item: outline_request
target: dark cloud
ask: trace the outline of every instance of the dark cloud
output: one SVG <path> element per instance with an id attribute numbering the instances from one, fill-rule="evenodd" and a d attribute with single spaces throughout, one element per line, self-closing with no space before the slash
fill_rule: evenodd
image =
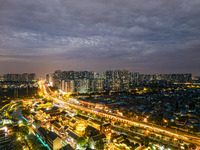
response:
<path id="1" fill-rule="evenodd" d="M 199 43 L 200 39 L 200 8 L 200 0 L 170 0 L 166 1 L 154 0 L 149 1 L 143 0 L 108 0 L 47 0 L 40 1 L 38 0 L 31 1 L 17 0 L 7 0 L 1 2 L 0 9 L 0 74 L 11 72 L 36 72 L 40 75 L 59 69 L 66 70 L 70 69 L 79 70 L 87 70 L 102 71 L 108 69 L 115 69 L 126 68 L 132 71 L 138 71 L 142 73 L 172 73 L 190 72 L 196 75 L 200 75 L 199 53 L 200 49 Z"/>

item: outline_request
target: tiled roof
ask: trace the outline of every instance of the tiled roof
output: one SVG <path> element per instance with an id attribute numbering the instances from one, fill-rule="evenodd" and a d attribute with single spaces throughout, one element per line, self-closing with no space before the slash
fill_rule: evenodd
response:
<path id="1" fill-rule="evenodd" d="M 62 127 L 58 122 L 54 122 L 53 125 L 54 126 L 59 129 Z"/>
<path id="2" fill-rule="evenodd" d="M 70 127 L 66 125 L 64 128 L 64 130 L 66 130 Z"/>
<path id="3" fill-rule="evenodd" d="M 105 134 L 101 134 L 97 135 L 92 137 L 92 138 L 94 141 L 98 141 L 102 139 L 106 138 Z"/>
<path id="4" fill-rule="evenodd" d="M 76 123 L 76 120 L 72 120 L 71 123 L 74 123 L 72 124 Z"/>
<path id="5" fill-rule="evenodd" d="M 53 142 L 58 136 L 56 133 L 50 131 L 47 135 Z"/>
<path id="6" fill-rule="evenodd" d="M 65 146 L 58 150 L 74 150 L 69 144 Z"/>
<path id="7" fill-rule="evenodd" d="M 91 121 L 99 125 L 100 125 L 104 124 L 100 121 L 93 119 L 91 119 Z"/>
<path id="8" fill-rule="evenodd" d="M 39 127 L 38 130 L 45 138 L 47 136 L 47 132 L 43 127 Z"/>
<path id="9" fill-rule="evenodd" d="M 71 130 L 67 130 L 68 134 L 68 136 L 69 136 L 76 140 L 79 136 L 80 135 L 78 135 L 72 131 Z"/>
<path id="10" fill-rule="evenodd" d="M 76 115 L 76 117 L 86 120 L 88 120 L 88 117 L 80 115 Z"/>
<path id="11" fill-rule="evenodd" d="M 88 131 L 91 135 L 95 135 L 99 134 L 99 131 L 95 128 L 89 125 L 88 125 L 85 130 L 86 131 Z"/>
<path id="12" fill-rule="evenodd" d="M 104 127 L 109 126 L 112 124 L 108 123 L 103 125 Z"/>

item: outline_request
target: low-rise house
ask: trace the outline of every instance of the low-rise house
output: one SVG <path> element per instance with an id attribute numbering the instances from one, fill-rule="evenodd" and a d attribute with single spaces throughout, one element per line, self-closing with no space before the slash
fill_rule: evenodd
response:
<path id="1" fill-rule="evenodd" d="M 31 120 L 32 124 L 35 119 L 36 113 L 34 112 L 32 112 L 29 117 L 30 117 L 30 122 Z"/>
<path id="2" fill-rule="evenodd" d="M 74 128 L 75 130 L 74 131 L 81 136 L 83 136 L 85 133 L 85 129 L 87 126 L 87 122 L 83 120 L 81 120 L 77 122 Z"/>
<path id="3" fill-rule="evenodd" d="M 51 131 L 56 132 L 58 134 L 61 129 L 63 128 L 61 124 L 60 126 L 60 123 L 56 121 L 55 120 L 51 126 Z"/>
<path id="4" fill-rule="evenodd" d="M 108 123 L 103 125 L 102 126 L 101 132 L 105 134 L 105 135 L 110 137 L 112 132 L 111 129 L 111 125 L 112 124 Z"/>
<path id="5" fill-rule="evenodd" d="M 12 150 L 13 148 L 13 146 L 12 141 L 10 137 L 6 137 L 4 134 L 4 136 L 0 136 L 0 149 L 3 150 Z"/>
<path id="6" fill-rule="evenodd" d="M 47 132 L 43 127 L 39 127 L 41 128 L 38 128 L 38 135 L 44 143 L 47 143 Z"/>
<path id="7" fill-rule="evenodd" d="M 90 119 L 88 122 L 89 125 L 92 126 L 97 129 L 100 130 L 103 123 L 103 122 L 93 119 Z"/>
<path id="8" fill-rule="evenodd" d="M 53 150 L 60 150 L 58 149 L 62 148 L 62 139 L 55 133 L 50 131 L 49 133 L 48 131 L 47 138 L 47 143 L 50 149 Z"/>
<path id="9" fill-rule="evenodd" d="M 42 108 L 49 109 L 53 107 L 52 103 L 46 102 L 48 103 L 41 103 L 39 104 L 38 102 L 37 107 L 38 110 Z"/>
<path id="10" fill-rule="evenodd" d="M 70 144 L 73 148 L 75 148 L 77 144 L 77 139 L 81 137 L 81 136 L 72 131 L 73 130 L 68 129 L 67 132 L 67 136 L 68 138 L 67 139 Z"/>
<path id="11" fill-rule="evenodd" d="M 39 136 L 42 141 L 48 145 L 48 147 L 52 150 L 60 150 L 58 149 L 62 148 L 62 140 L 56 133 L 49 131 L 48 131 L 42 127 L 41 126 L 38 130 L 38 135 L 36 136 Z"/>
<path id="12" fill-rule="evenodd" d="M 99 130 L 98 130 L 95 128 L 89 125 L 88 125 L 85 130 L 85 134 L 89 137 L 90 137 L 100 134 Z"/>
<path id="13" fill-rule="evenodd" d="M 72 118 L 69 123 L 70 126 L 73 127 L 74 127 L 77 121 L 77 120 Z"/>
<path id="14" fill-rule="evenodd" d="M 71 146 L 70 144 L 67 145 L 59 149 L 60 150 L 74 150 Z"/>
<path id="15" fill-rule="evenodd" d="M 87 122 L 89 119 L 90 118 L 82 115 L 77 115 L 73 117 L 75 118 L 75 119 Z"/>
<path id="16" fill-rule="evenodd" d="M 176 125 L 180 126 L 184 126 L 187 122 L 188 118 L 187 116 L 183 116 L 181 117 L 180 117 L 175 121 Z"/>
<path id="17" fill-rule="evenodd" d="M 198 124 L 199 123 L 199 119 L 196 117 L 189 117 L 188 120 L 189 123 L 194 124 Z"/>
<path id="18" fill-rule="evenodd" d="M 35 119 L 35 120 L 32 125 L 33 129 L 37 132 L 39 128 L 40 128 L 42 124 L 40 120 Z"/>
<path id="19" fill-rule="evenodd" d="M 123 135 L 119 135 L 114 137 L 113 138 L 113 143 L 121 143 L 125 141 L 125 139 Z"/>
<path id="20" fill-rule="evenodd" d="M 106 138 L 105 134 L 100 134 L 95 136 L 94 136 L 89 139 L 88 141 L 90 148 L 95 149 L 96 149 L 97 145 L 102 145 L 100 146 L 106 147 L 104 145 L 106 142 Z"/>
<path id="21" fill-rule="evenodd" d="M 71 117 L 67 115 L 66 116 L 62 116 L 61 119 L 62 119 L 61 122 L 63 126 L 64 126 L 68 124 L 69 124 L 69 122 L 72 117 Z"/>

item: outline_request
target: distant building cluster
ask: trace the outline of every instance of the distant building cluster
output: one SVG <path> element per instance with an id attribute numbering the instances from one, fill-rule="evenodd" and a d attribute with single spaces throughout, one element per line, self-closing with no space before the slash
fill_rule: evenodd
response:
<path id="1" fill-rule="evenodd" d="M 36 81 L 36 75 L 37 74 L 33 73 L 28 74 L 30 73 L 24 73 L 22 74 L 4 74 L 3 79 L 3 81 L 8 82 L 18 82 L 18 83 L 22 82 L 35 83 Z"/>
<path id="2" fill-rule="evenodd" d="M 184 74 L 152 74 L 154 75 L 149 74 L 145 74 L 133 73 L 131 71 L 130 76 L 130 85 L 132 85 L 142 83 L 156 83 L 160 82 L 173 83 L 190 83 L 192 80 L 192 74 L 188 73 Z"/>
<path id="3" fill-rule="evenodd" d="M 64 71 L 58 70 L 53 73 L 47 74 L 46 76 L 46 80 L 48 84 L 62 90 L 63 91 L 72 93 L 75 92 L 83 93 L 92 92 L 113 91 L 128 91 L 128 89 L 133 87 L 138 84 L 147 83 L 156 83 L 160 82 L 175 83 L 184 83 L 191 82 L 192 80 L 192 74 L 156 74 L 152 75 L 148 74 L 142 74 L 131 72 L 127 70 L 108 70 L 104 72 L 100 73 L 98 73 L 90 71 Z"/>

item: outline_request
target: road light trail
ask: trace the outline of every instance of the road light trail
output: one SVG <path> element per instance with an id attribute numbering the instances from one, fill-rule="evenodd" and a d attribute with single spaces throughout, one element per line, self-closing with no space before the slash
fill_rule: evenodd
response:
<path id="1" fill-rule="evenodd" d="M 157 125 L 153 125 L 153 126 L 143 122 L 138 122 L 140 121 L 133 120 L 123 117 L 117 116 L 113 114 L 109 114 L 105 112 L 101 112 L 97 111 L 81 106 L 77 104 L 75 105 L 71 103 L 65 101 L 61 99 L 53 97 L 50 95 L 49 95 L 47 91 L 48 91 L 51 93 L 52 93 L 48 86 L 44 85 L 43 88 L 45 95 L 49 96 L 52 99 L 58 103 L 64 104 L 64 106 L 68 106 L 81 110 L 86 111 L 90 113 L 93 113 L 97 115 L 106 117 L 114 120 L 119 121 L 132 125 L 140 126 L 141 127 L 151 129 L 158 132 L 161 132 L 168 135 L 173 136 L 177 138 L 181 139 L 187 142 L 195 144 L 200 147 L 200 137 L 198 136 L 193 135 L 188 133 L 185 133 L 181 131 L 176 131 L 177 133 L 176 132 L 175 134 L 175 130 L 169 128 L 161 127 Z M 191 139 L 193 140 L 190 140 Z"/>

